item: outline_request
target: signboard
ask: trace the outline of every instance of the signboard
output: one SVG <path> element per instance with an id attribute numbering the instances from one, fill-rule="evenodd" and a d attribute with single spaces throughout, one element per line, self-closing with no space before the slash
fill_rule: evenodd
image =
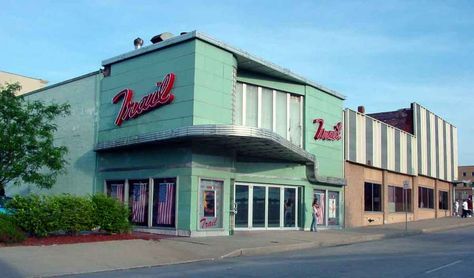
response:
<path id="1" fill-rule="evenodd" d="M 169 104 L 174 100 L 174 96 L 171 92 L 175 79 L 175 73 L 169 73 L 164 78 L 162 82 L 156 82 L 157 90 L 145 96 L 138 102 L 132 101 L 134 91 L 128 88 L 121 91 L 113 97 L 112 102 L 114 104 L 118 103 L 122 98 L 122 104 L 119 112 L 115 120 L 115 125 L 120 126 L 125 121 L 139 116 L 146 112 L 153 110 L 162 106 Z"/>
<path id="2" fill-rule="evenodd" d="M 342 124 L 343 123 L 339 122 L 334 126 L 333 125 L 333 130 L 329 130 L 329 131 L 324 129 L 324 120 L 322 119 L 315 119 L 314 118 L 313 123 L 318 124 L 318 127 L 314 137 L 315 140 L 320 140 L 337 141 L 341 140 L 342 136 Z"/>
<path id="3" fill-rule="evenodd" d="M 403 188 L 406 189 L 410 189 L 410 186 L 409 181 L 404 181 L 403 184 Z"/>

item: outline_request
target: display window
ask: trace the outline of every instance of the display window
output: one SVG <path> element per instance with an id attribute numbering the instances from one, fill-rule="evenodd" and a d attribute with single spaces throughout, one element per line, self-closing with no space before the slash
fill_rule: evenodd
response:
<path id="1" fill-rule="evenodd" d="M 148 205 L 149 183 L 149 179 L 144 179 L 142 180 L 129 180 L 129 205 L 131 209 L 131 221 L 134 225 L 147 226 L 148 224 Z"/>
<path id="2" fill-rule="evenodd" d="M 256 184 L 249 184 L 235 183 L 234 203 L 237 210 L 235 216 L 235 225 L 236 229 L 294 229 L 298 227 L 299 192 L 297 187 Z"/>
<path id="3" fill-rule="evenodd" d="M 123 203 L 125 199 L 125 180 L 108 180 L 110 181 L 106 181 L 106 195 L 113 198 L 117 199 L 119 202 Z"/>
<path id="4" fill-rule="evenodd" d="M 223 180 L 205 179 L 200 179 L 200 188 L 199 217 L 199 229 L 203 230 L 212 229 L 222 229 L 223 227 L 222 213 L 223 205 Z"/>
<path id="5" fill-rule="evenodd" d="M 154 179 L 153 182 L 154 186 L 153 195 L 153 226 L 162 227 L 175 227 L 175 219 L 176 197 L 176 178 L 162 178 L 160 179 Z"/>

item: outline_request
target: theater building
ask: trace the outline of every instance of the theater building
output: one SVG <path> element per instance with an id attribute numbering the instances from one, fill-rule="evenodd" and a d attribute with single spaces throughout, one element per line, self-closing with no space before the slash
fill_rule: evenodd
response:
<path id="1" fill-rule="evenodd" d="M 60 119 L 56 142 L 69 148 L 67 174 L 60 176 L 54 188 L 46 193 L 62 193 L 85 194 L 104 192 L 126 203 L 131 209 L 131 220 L 137 229 L 166 234 L 194 236 L 227 235 L 236 230 L 309 230 L 312 218 L 311 204 L 315 196 L 320 201 L 322 216 L 318 225 L 322 228 L 341 228 L 344 224 L 344 162 L 342 132 L 344 96 L 284 69 L 195 31 L 175 36 L 163 35 L 155 38 L 155 43 L 103 61 L 103 70 L 84 75 L 28 94 L 28 98 L 70 103 L 73 111 L 69 117 Z M 19 189 L 9 188 L 10 194 L 36 191 L 34 187 L 23 186 Z"/>
<path id="2" fill-rule="evenodd" d="M 347 183 L 345 190 L 345 199 L 350 201 L 345 202 L 345 222 L 347 227 L 384 224 L 417 220 L 450 216 L 452 212 L 452 194 L 453 183 L 457 178 L 458 161 L 457 128 L 415 102 L 410 107 L 395 111 L 372 114 L 365 114 L 362 106 L 357 112 L 346 108 L 344 113 L 345 123 L 345 175 Z"/>

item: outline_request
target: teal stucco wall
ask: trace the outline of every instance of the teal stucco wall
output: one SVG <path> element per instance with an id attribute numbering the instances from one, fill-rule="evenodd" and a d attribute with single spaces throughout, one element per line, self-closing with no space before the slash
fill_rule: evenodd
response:
<path id="1" fill-rule="evenodd" d="M 65 173 L 58 176 L 56 183 L 51 189 L 45 190 L 41 190 L 32 185 L 24 185 L 20 187 L 8 186 L 7 195 L 33 193 L 31 192 L 49 194 L 68 193 L 80 195 L 91 194 L 95 191 L 95 184 L 96 154 L 93 150 L 95 143 L 96 134 L 95 133 L 97 121 L 96 106 L 99 84 L 101 76 L 98 72 L 93 74 L 80 77 L 73 80 L 64 82 L 26 95 L 26 100 L 39 100 L 48 103 L 67 103 L 71 105 L 71 115 L 57 118 L 56 123 L 58 127 L 54 137 L 55 145 L 67 146 L 68 150 L 66 157 L 67 164 L 65 169 Z"/>

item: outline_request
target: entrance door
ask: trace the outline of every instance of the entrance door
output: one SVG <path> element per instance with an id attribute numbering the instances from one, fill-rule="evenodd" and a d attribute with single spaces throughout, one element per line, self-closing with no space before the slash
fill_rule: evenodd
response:
<path id="1" fill-rule="evenodd" d="M 328 194 L 328 225 L 339 225 L 339 192 L 329 191 Z"/>
<path id="2" fill-rule="evenodd" d="M 316 224 L 324 226 L 326 225 L 326 196 L 325 191 L 321 190 L 315 190 L 314 193 L 314 198 L 318 201 L 319 205 L 319 213 L 320 217 L 318 217 L 318 223 Z"/>

